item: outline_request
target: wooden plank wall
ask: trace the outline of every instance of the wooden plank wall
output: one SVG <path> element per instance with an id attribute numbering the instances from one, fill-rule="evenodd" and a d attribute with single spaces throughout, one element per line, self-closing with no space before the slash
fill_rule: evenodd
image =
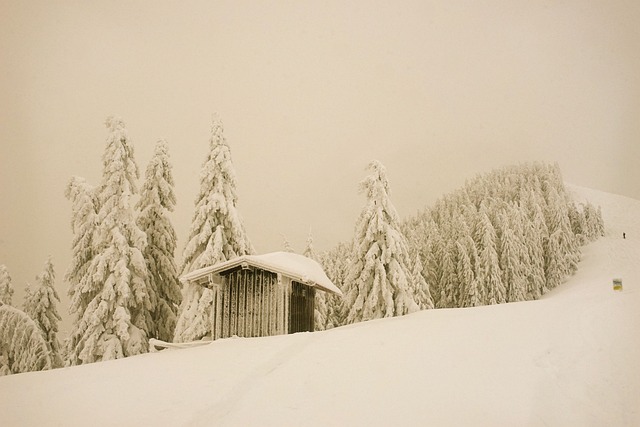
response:
<path id="1" fill-rule="evenodd" d="M 290 297 L 290 307 L 289 324 L 288 333 L 314 331 L 315 288 L 293 281 L 292 284 L 292 289 Z"/>
<path id="2" fill-rule="evenodd" d="M 213 316 L 212 327 L 214 339 L 230 337 L 235 335 L 241 337 L 252 337 L 267 336 L 286 333 L 288 329 L 288 311 L 290 288 L 280 275 L 259 269 L 238 269 L 225 276 L 224 282 L 216 293 L 214 288 L 214 302 L 215 312 Z"/>

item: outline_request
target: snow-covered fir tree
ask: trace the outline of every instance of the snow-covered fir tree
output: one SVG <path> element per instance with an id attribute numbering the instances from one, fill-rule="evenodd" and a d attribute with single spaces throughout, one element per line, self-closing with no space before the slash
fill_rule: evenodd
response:
<path id="1" fill-rule="evenodd" d="M 563 184 L 560 183 L 550 187 L 547 193 L 547 208 L 545 214 L 549 237 L 545 260 L 545 268 L 547 280 L 547 285 L 550 289 L 559 285 L 564 278 L 576 272 L 578 263 L 580 258 L 579 246 L 570 222 L 570 217 L 568 212 L 567 201 L 564 197 L 560 195 L 557 189 Z"/>
<path id="2" fill-rule="evenodd" d="M 480 247 L 478 251 L 478 263 L 476 267 L 476 277 L 480 283 L 484 284 L 484 293 L 486 297 L 485 304 L 497 304 L 506 302 L 506 291 L 502 278 L 497 250 L 497 238 L 495 229 L 489 218 L 488 208 L 482 205 L 480 210 L 480 214 L 477 232 L 477 239 Z"/>
<path id="3" fill-rule="evenodd" d="M 583 231 L 587 242 L 593 241 L 602 236 L 604 236 L 604 223 L 600 207 L 596 208 L 592 203 L 588 202 L 583 205 L 581 215 L 583 218 L 582 222 L 584 229 Z"/>
<path id="4" fill-rule="evenodd" d="M 320 262 L 329 279 L 346 295 L 348 287 L 346 279 L 352 256 L 352 243 L 341 242 L 332 249 L 323 253 L 320 257 Z M 345 324 L 348 311 L 342 296 L 331 294 L 325 294 L 325 300 L 327 308 L 326 322 L 323 329 L 331 329 Z"/>
<path id="5" fill-rule="evenodd" d="M 212 122 L 208 156 L 202 167 L 200 178 L 200 189 L 195 202 L 195 210 L 187 244 L 183 252 L 183 264 L 181 271 L 185 274 L 196 269 L 226 261 L 242 255 L 254 253 L 237 210 L 236 178 L 229 147 L 224 137 L 222 121 L 216 116 Z M 212 291 L 193 284 L 186 284 L 183 289 L 183 300 L 179 310 L 174 338 L 174 342 L 183 342 L 201 339 L 210 332 L 210 321 L 212 298 Z"/>
<path id="6" fill-rule="evenodd" d="M 51 369 L 57 366 L 52 350 L 38 325 L 24 312 L 14 307 L 0 302 L 0 376 L 19 373 Z"/>
<path id="7" fill-rule="evenodd" d="M 506 302 L 522 301 L 527 299 L 527 271 L 530 270 L 529 265 L 528 255 L 522 233 L 522 228 L 519 224 L 519 211 L 513 207 L 500 216 L 500 223 L 502 227 L 499 243 L 500 247 L 499 264 L 503 275 L 502 280 L 506 290 Z"/>
<path id="8" fill-rule="evenodd" d="M 156 299 L 150 302 L 153 308 L 151 312 L 151 325 L 148 332 L 150 337 L 154 337 L 165 341 L 171 341 L 175 328 L 177 311 L 181 301 L 181 290 L 177 275 L 177 268 L 175 262 L 176 234 L 168 216 L 174 209 L 176 201 L 173 189 L 174 184 L 168 151 L 168 146 L 166 140 L 159 140 L 156 144 L 154 154 L 145 172 L 145 179 L 137 206 L 139 213 L 137 224 L 146 235 L 147 244 L 143 254 L 147 264 L 151 288 L 155 291 L 149 294 Z"/>
<path id="9" fill-rule="evenodd" d="M 324 330 L 326 326 L 328 313 L 327 300 L 327 294 L 318 290 L 315 294 L 314 309 L 314 320 L 315 330 Z M 311 230 L 309 231 L 303 255 L 318 262 L 319 258 L 314 248 Z"/>
<path id="10" fill-rule="evenodd" d="M 439 270 L 440 272 L 439 284 L 440 294 L 438 301 L 437 308 L 450 308 L 456 306 L 456 291 L 459 284 L 456 269 L 456 254 L 454 251 L 455 244 L 451 239 L 441 252 L 441 262 Z"/>
<path id="11" fill-rule="evenodd" d="M 477 255 L 475 245 L 470 245 L 466 242 L 473 241 L 470 236 L 466 236 L 456 241 L 457 257 L 457 275 L 460 286 L 460 290 L 461 294 L 459 304 L 460 307 L 473 307 L 481 305 L 483 300 L 482 287 L 478 286 L 478 281 L 475 272 Z"/>
<path id="12" fill-rule="evenodd" d="M 295 251 L 292 246 L 290 242 L 287 237 L 283 234 L 282 233 L 283 245 L 283 249 L 285 252 L 294 253 L 295 253 Z"/>
<path id="13" fill-rule="evenodd" d="M 309 230 L 309 231 L 306 242 L 304 252 L 303 250 L 303 255 L 309 258 L 317 261 L 318 260 L 318 256 L 315 250 L 313 240 L 313 236 L 311 232 L 311 230 Z"/>
<path id="14" fill-rule="evenodd" d="M 66 272 L 64 280 L 68 285 L 68 294 L 70 298 L 70 304 L 69 311 L 75 322 L 79 321 L 89 304 L 101 289 L 98 285 L 90 289 L 81 287 L 81 283 L 87 272 L 95 253 L 94 243 L 97 224 L 97 217 L 98 203 L 94 187 L 88 184 L 84 178 L 73 176 L 65 190 L 65 195 L 72 203 L 71 225 L 73 236 L 71 262 Z M 67 354 L 73 354 L 74 339 L 71 335 L 66 341 L 65 345 Z M 80 362 L 76 359 L 74 364 Z"/>
<path id="15" fill-rule="evenodd" d="M 527 276 L 527 295 L 526 299 L 533 300 L 540 298 L 540 296 L 547 292 L 545 270 L 545 257 L 544 242 L 548 240 L 548 232 L 542 211 L 542 202 L 538 199 L 533 191 L 530 191 L 528 196 L 524 203 L 526 212 L 524 216 L 528 215 L 529 219 L 523 226 L 529 261 Z"/>
<path id="16" fill-rule="evenodd" d="M 443 196 L 433 207 L 404 222 L 405 232 L 411 235 L 412 244 L 420 253 L 437 307 L 465 306 L 497 302 L 527 299 L 536 299 L 575 271 L 580 257 L 580 245 L 589 240 L 589 236 L 603 232 L 602 217 L 598 217 L 596 208 L 585 206 L 580 212 L 564 187 L 558 165 L 526 164 L 496 170 L 469 180 L 463 188 Z M 469 274 L 468 263 L 473 266 L 473 274 Z"/>
<path id="17" fill-rule="evenodd" d="M 121 119 L 110 117 L 106 122 L 109 133 L 103 158 L 103 170 L 101 183 L 96 191 L 97 211 L 95 232 L 92 236 L 92 257 L 77 285 L 72 285 L 72 313 L 77 313 L 70 336 L 68 354 L 70 365 L 120 358 L 146 352 L 148 348 L 147 334 L 151 324 L 152 301 L 156 299 L 149 285 L 148 271 L 143 254 L 146 244 L 146 235 L 136 224 L 132 198 L 137 194 L 136 180 L 140 176 L 133 156 L 134 152 L 123 123 Z"/>
<path id="18" fill-rule="evenodd" d="M 23 310 L 40 328 L 52 352 L 51 356 L 55 367 L 62 367 L 61 347 L 58 337 L 59 327 L 59 323 L 62 319 L 58 312 L 57 305 L 60 301 L 59 297 L 55 288 L 55 273 L 53 264 L 50 256 L 45 263 L 42 273 L 36 277 L 36 281 L 37 285 L 29 290 L 26 294 Z"/>
<path id="19" fill-rule="evenodd" d="M 419 309 L 410 291 L 410 264 L 406 239 L 401 232 L 397 213 L 389 197 L 390 189 L 384 166 L 379 161 L 372 161 L 368 168 L 372 173 L 360 183 L 360 188 L 367 198 L 367 202 L 357 222 L 354 243 L 354 256 L 347 279 L 350 284 L 345 303 L 349 310 L 346 323 L 351 323 L 385 317 L 400 316 Z"/>
<path id="20" fill-rule="evenodd" d="M 97 220 L 98 203 L 94 187 L 87 183 L 84 178 L 73 176 L 65 190 L 66 197 L 70 200 L 72 205 L 71 226 L 73 234 L 72 251 L 72 261 L 65 275 L 65 281 L 70 285 L 69 296 L 79 296 L 83 301 L 72 301 L 71 306 L 84 309 L 94 295 L 87 295 L 87 292 L 77 292 L 76 288 L 86 273 L 89 265 L 94 255 L 94 243 Z"/>
<path id="21" fill-rule="evenodd" d="M 423 274 L 423 266 L 419 255 L 416 254 L 412 272 L 412 285 L 415 299 L 418 304 L 420 309 L 434 309 L 434 303 L 430 291 L 430 287 Z"/>
<path id="22" fill-rule="evenodd" d="M 4 265 L 0 265 L 0 302 L 8 305 L 12 305 L 12 298 L 14 291 L 9 273 L 7 267 Z"/>

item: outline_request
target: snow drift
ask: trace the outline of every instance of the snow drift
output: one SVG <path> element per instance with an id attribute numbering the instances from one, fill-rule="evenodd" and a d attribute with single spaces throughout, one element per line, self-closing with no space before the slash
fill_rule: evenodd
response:
<path id="1" fill-rule="evenodd" d="M 640 201 L 571 186 L 572 193 L 601 205 L 607 229 L 606 236 L 584 248 L 578 273 L 540 300 L 474 308 L 429 310 L 398 318 L 378 320 L 320 332 L 262 338 L 220 340 L 201 347 L 141 355 L 124 359 L 49 371 L 0 377 L 0 412 L 3 425 L 107 425 L 427 425 L 640 425 L 640 292 Z M 612 291 L 612 278 L 623 278 L 623 291 Z"/>

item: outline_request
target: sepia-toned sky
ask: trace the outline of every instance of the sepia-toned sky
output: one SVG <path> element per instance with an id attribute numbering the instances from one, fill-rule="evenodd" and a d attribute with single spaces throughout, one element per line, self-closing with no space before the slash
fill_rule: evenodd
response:
<path id="1" fill-rule="evenodd" d="M 178 204 L 172 219 L 179 237 L 178 259 L 189 229 L 200 169 L 207 152 L 211 115 L 217 111 L 223 119 L 238 179 L 239 209 L 255 248 L 260 253 L 282 249 L 283 234 L 301 252 L 310 228 L 320 251 L 349 238 L 364 200 L 356 191 L 369 160 L 377 159 L 387 166 L 393 201 L 401 217 L 411 215 L 475 175 L 504 165 L 533 160 L 559 162 L 566 181 L 640 199 L 640 4 L 636 1 L 355 1 L 102 1 L 13 1 L 0 4 L 0 263 L 6 264 L 17 288 L 16 305 L 22 304 L 23 286 L 40 272 L 48 253 L 54 256 L 59 294 L 67 294 L 62 278 L 70 260 L 70 205 L 62 193 L 71 175 L 78 175 L 97 185 L 101 175 L 101 157 L 106 139 L 105 118 L 114 113 L 125 120 L 142 176 L 157 138 L 167 138 L 172 159 Z M 66 297 L 59 311 L 67 313 Z"/>

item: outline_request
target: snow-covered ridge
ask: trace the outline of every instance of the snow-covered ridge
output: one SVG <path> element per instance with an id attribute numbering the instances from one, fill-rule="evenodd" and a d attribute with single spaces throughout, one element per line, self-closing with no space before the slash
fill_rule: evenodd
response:
<path id="1" fill-rule="evenodd" d="M 615 237 L 621 236 L 624 231 L 631 238 L 636 237 L 640 237 L 640 222 L 637 217 L 640 213 L 640 200 L 633 199 L 625 196 L 613 194 L 568 183 L 569 184 L 565 184 L 567 190 L 577 203 L 585 203 L 588 201 L 596 206 L 600 205 L 602 207 L 603 217 L 605 222 L 607 235 Z"/>
<path id="2" fill-rule="evenodd" d="M 372 321 L 321 332 L 248 339 L 224 339 L 197 348 L 146 354 L 129 358 L 56 370 L 0 377 L 0 411 L 2 425 L 38 426 L 131 425 L 225 426 L 374 425 L 521 425 L 525 426 L 640 425 L 640 291 L 640 201 L 571 186 L 572 193 L 601 206 L 607 229 L 606 236 L 584 247 L 578 273 L 539 300 L 474 308 L 429 310 L 402 317 Z M 623 278 L 623 292 L 612 291 L 612 278 Z"/>

